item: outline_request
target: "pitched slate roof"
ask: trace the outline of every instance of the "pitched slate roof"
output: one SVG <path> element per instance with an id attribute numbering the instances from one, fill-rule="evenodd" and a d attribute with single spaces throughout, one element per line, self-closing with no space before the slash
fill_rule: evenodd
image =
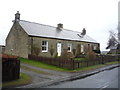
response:
<path id="1" fill-rule="evenodd" d="M 87 42 L 91 42 L 98 43 L 96 41 L 87 35 L 84 35 L 84 37 L 79 37 L 81 36 L 77 35 L 81 33 L 79 32 L 65 29 L 61 30 L 59 30 L 55 27 L 47 25 L 37 23 L 21 20 L 20 19 L 19 23 L 28 35 L 35 36 L 45 37 L 52 38 L 63 39 L 68 40 L 83 41 Z"/>

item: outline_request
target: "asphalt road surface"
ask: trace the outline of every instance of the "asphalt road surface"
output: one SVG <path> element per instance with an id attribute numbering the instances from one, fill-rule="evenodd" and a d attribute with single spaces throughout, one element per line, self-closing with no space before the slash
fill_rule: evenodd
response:
<path id="1" fill-rule="evenodd" d="M 58 83 L 58 84 L 45 87 L 46 88 L 97 88 L 97 90 L 104 90 L 106 88 L 119 88 L 119 90 L 120 90 L 120 85 L 119 80 L 120 82 L 120 75 L 119 77 L 120 73 L 120 67 L 112 69 L 109 70 L 106 70 L 102 72 L 96 74 L 82 79 L 80 79 L 69 81 Z"/>

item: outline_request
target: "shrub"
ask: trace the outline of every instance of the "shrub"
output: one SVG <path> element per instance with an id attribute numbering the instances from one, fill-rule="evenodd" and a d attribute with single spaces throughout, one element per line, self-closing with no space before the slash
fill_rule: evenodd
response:
<path id="1" fill-rule="evenodd" d="M 79 57 L 81 54 L 81 45 L 79 43 L 77 46 L 77 50 L 76 57 Z"/>
<path id="2" fill-rule="evenodd" d="M 72 51 L 75 57 L 76 51 L 76 49 L 72 49 Z"/>
<path id="3" fill-rule="evenodd" d="M 61 54 L 61 58 L 66 59 L 64 60 L 69 60 L 73 58 L 74 58 L 74 56 L 72 52 L 68 52 L 67 48 L 66 50 L 65 48 Z"/>
<path id="4" fill-rule="evenodd" d="M 118 54 L 120 54 L 120 50 L 118 50 Z"/>
<path id="5" fill-rule="evenodd" d="M 32 54 L 38 56 L 40 52 L 40 48 L 38 48 L 35 44 L 33 48 L 32 46 Z"/>
<path id="6" fill-rule="evenodd" d="M 58 58 L 58 53 L 56 53 L 54 57 L 54 58 Z"/>
<path id="7" fill-rule="evenodd" d="M 54 49 L 52 44 L 51 46 L 50 53 L 52 57 L 54 53 Z"/>
<path id="8" fill-rule="evenodd" d="M 96 54 L 100 54 L 102 52 L 99 50 L 93 50 Z"/>
<path id="9" fill-rule="evenodd" d="M 81 52 L 81 44 L 79 44 L 78 43 L 77 48 L 76 52 L 77 50 L 76 55 L 75 57 L 80 58 L 84 58 L 85 55 L 84 52 Z"/>
<path id="10" fill-rule="evenodd" d="M 96 54 L 92 51 L 91 51 L 87 53 L 86 58 L 88 60 L 95 60 L 96 58 Z"/>

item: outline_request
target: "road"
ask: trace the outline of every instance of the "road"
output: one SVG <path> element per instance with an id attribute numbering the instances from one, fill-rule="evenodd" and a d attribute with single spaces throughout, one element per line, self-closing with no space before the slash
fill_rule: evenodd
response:
<path id="1" fill-rule="evenodd" d="M 46 88 L 97 88 L 97 90 L 102 90 L 102 89 L 104 90 L 104 88 L 117 88 L 119 87 L 120 89 L 120 85 L 118 85 L 118 83 L 120 84 L 118 81 L 120 81 L 120 75 L 119 77 L 120 73 L 120 67 L 112 69 L 109 70 L 106 70 L 102 72 L 96 74 L 82 79 L 73 80 L 65 82 L 59 83 L 58 84 L 45 87 Z"/>

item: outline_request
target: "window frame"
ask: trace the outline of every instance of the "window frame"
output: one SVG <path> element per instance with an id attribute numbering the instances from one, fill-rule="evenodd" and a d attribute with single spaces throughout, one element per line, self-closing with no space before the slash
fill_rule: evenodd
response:
<path id="1" fill-rule="evenodd" d="M 46 49 L 47 50 L 42 50 L 43 53 L 44 52 L 48 52 L 48 41 L 44 40 L 44 41 L 43 40 L 41 45 L 42 47 L 41 49 L 43 49 L 43 47 L 45 47 Z M 46 42 L 46 44 L 44 45 L 43 44 L 43 42 Z"/>
<path id="2" fill-rule="evenodd" d="M 85 52 L 84 51 L 84 46 L 85 45 L 81 44 L 81 53 Z"/>
<path id="3" fill-rule="evenodd" d="M 72 44 L 70 43 L 68 43 L 67 46 L 67 51 L 70 52 L 72 51 Z M 69 47 L 70 49 L 69 51 L 68 49 Z"/>
<path id="4" fill-rule="evenodd" d="M 93 50 L 97 50 L 97 46 L 95 44 L 93 47 Z"/>

